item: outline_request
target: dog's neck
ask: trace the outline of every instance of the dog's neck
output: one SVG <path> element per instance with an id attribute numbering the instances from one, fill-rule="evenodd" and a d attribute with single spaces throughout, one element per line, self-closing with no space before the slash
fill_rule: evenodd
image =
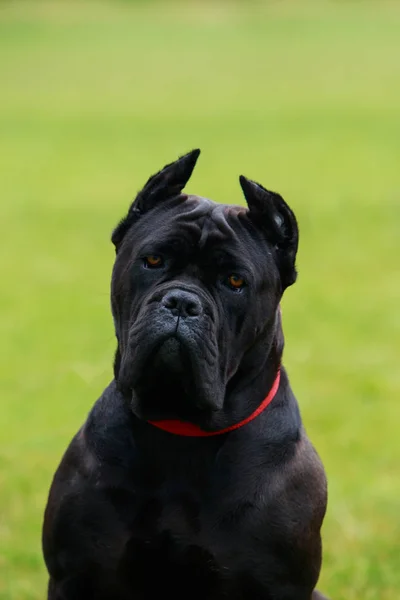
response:
<path id="1" fill-rule="evenodd" d="M 278 369 L 274 382 L 267 395 L 258 407 L 251 413 L 247 417 L 224 428 L 213 431 L 205 431 L 195 424 L 177 420 L 148 421 L 150 424 L 166 432 L 186 437 L 207 437 L 225 434 L 243 427 L 258 417 L 269 405 L 273 400 L 279 388 L 280 380 L 280 369 Z"/>
<path id="2" fill-rule="evenodd" d="M 226 389 L 226 396 L 223 410 L 213 413 L 210 418 L 197 423 L 195 418 L 190 422 L 177 419 L 149 420 L 152 424 L 170 432 L 182 435 L 195 436 L 214 435 L 235 429 L 245 425 L 261 414 L 273 400 L 278 392 L 281 383 L 280 372 L 284 341 L 281 320 L 280 308 L 278 307 L 273 322 L 267 326 L 267 331 L 248 349 L 238 370 L 228 383 Z M 118 347 L 114 365 L 115 378 L 117 379 L 120 365 L 120 351 Z"/>

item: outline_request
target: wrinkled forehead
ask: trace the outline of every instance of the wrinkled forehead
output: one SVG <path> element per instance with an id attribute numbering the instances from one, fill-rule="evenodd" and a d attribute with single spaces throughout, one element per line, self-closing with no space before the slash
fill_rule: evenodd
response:
<path id="1" fill-rule="evenodd" d="M 166 205 L 158 207 L 147 216 L 146 225 L 143 229 L 146 238 L 151 237 L 166 240 L 170 239 L 186 241 L 200 249 L 204 248 L 211 244 L 223 244 L 228 241 L 231 246 L 240 245 L 241 239 L 248 236 L 246 222 L 248 226 L 247 209 L 239 206 L 219 204 L 206 198 L 189 194 Z"/>
<path id="2" fill-rule="evenodd" d="M 208 216 L 211 223 L 218 227 L 223 227 L 229 224 L 234 225 L 239 216 L 244 217 L 248 214 L 248 209 L 242 206 L 221 204 L 200 196 L 192 195 L 188 195 L 184 204 L 191 207 L 204 216 Z"/>

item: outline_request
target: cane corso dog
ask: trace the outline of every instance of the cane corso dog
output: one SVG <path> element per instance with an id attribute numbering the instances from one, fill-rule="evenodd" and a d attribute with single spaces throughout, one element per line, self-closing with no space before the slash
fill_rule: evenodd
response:
<path id="1" fill-rule="evenodd" d="M 248 207 L 220 204 L 182 192 L 200 154 L 195 149 L 150 178 L 111 237 L 117 251 L 111 286 L 111 301 L 117 344 L 114 365 L 114 377 L 71 442 L 54 477 L 45 514 L 43 533 L 44 558 L 50 575 L 48 600 L 213 600 L 315 600 L 322 597 L 315 589 L 321 566 L 320 530 L 326 507 L 326 481 L 323 467 L 303 428 L 299 408 L 282 363 L 283 339 L 280 305 L 282 294 L 296 279 L 295 263 L 298 241 L 296 217 L 281 196 L 242 176 L 240 182 Z"/>

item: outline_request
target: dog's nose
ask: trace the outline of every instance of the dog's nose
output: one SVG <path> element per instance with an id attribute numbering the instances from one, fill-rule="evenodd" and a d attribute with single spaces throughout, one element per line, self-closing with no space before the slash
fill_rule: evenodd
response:
<path id="1" fill-rule="evenodd" d="M 192 317 L 199 316 L 202 311 L 202 306 L 199 298 L 195 294 L 182 290 L 172 290 L 166 293 L 162 300 L 162 305 L 171 311 L 174 315 L 178 315 L 182 317 Z"/>

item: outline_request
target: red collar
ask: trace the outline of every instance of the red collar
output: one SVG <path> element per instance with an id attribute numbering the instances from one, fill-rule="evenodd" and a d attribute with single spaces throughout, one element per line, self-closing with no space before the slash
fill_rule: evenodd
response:
<path id="1" fill-rule="evenodd" d="M 197 425 L 177 420 L 167 420 L 149 421 L 149 423 L 167 432 L 181 436 L 192 437 L 205 437 L 223 434 L 240 428 L 253 420 L 262 413 L 275 397 L 279 386 L 280 378 L 280 370 L 278 370 L 275 380 L 271 389 L 266 397 L 253 413 L 243 420 L 235 424 L 221 430 L 208 432 L 203 430 Z"/>

